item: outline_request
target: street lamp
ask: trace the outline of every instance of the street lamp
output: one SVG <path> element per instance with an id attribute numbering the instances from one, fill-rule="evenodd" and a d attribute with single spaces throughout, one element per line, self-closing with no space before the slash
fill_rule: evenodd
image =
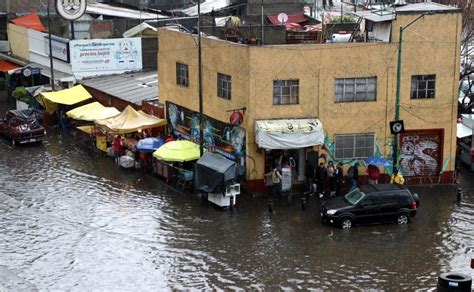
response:
<path id="1" fill-rule="evenodd" d="M 403 31 L 414 23 L 428 14 L 432 14 L 432 12 L 424 12 L 405 26 L 400 28 L 399 33 L 398 55 L 397 66 L 397 74 L 396 89 L 395 112 L 395 121 L 399 121 L 400 107 L 400 97 L 401 69 L 402 51 Z M 398 156 L 398 134 L 393 134 L 393 167 L 397 166 Z"/>

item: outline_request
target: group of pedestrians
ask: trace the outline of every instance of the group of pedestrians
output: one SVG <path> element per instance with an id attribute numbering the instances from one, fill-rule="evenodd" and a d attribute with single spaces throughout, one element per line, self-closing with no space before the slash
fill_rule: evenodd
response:
<path id="1" fill-rule="evenodd" d="M 329 161 L 326 166 L 325 162 L 321 162 L 315 168 L 308 158 L 305 162 L 305 194 L 317 194 L 321 197 L 339 196 L 343 194 L 344 171 L 340 162 L 335 165 L 333 161 Z M 271 180 L 271 191 L 272 195 L 277 195 L 281 194 L 282 181 L 283 180 L 281 160 L 276 160 L 269 173 L 267 174 Z M 349 181 L 349 191 L 359 186 L 359 163 L 356 162 L 347 169 L 346 175 Z M 379 168 L 375 165 L 369 164 L 366 169 L 369 184 L 378 184 L 379 180 L 380 172 Z M 394 167 L 390 180 L 391 184 L 403 185 L 405 180 L 399 171 L 397 167 Z"/>
<path id="2" fill-rule="evenodd" d="M 343 177 L 344 177 L 343 173 L 342 164 L 338 162 L 336 166 L 335 166 L 332 160 L 328 162 L 327 167 L 323 161 L 315 168 L 311 165 L 310 161 L 306 160 L 305 171 L 306 189 L 306 193 L 312 194 L 317 192 L 320 196 L 331 195 L 340 195 L 342 192 Z"/>
<path id="3" fill-rule="evenodd" d="M 306 160 L 305 171 L 305 187 L 306 185 L 305 193 L 309 194 L 318 193 L 320 197 L 326 196 L 342 195 L 343 189 L 344 174 L 341 163 L 337 163 L 335 167 L 333 160 L 328 162 L 327 167 L 323 161 L 315 169 L 310 162 L 311 161 Z M 356 162 L 347 169 L 347 175 L 349 182 L 349 191 L 359 186 L 359 164 Z M 369 184 L 378 184 L 380 173 L 379 168 L 375 165 L 369 164 L 367 167 L 366 172 Z M 404 179 L 397 167 L 395 167 L 391 176 L 390 183 L 400 185 L 400 186 L 404 184 Z"/>

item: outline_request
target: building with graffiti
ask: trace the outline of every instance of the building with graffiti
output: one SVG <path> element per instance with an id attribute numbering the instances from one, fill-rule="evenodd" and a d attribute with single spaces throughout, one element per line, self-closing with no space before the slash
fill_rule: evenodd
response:
<path id="1" fill-rule="evenodd" d="M 461 16 L 460 10 L 434 3 L 418 3 L 397 7 L 382 15 L 374 12 L 361 12 L 361 35 L 358 42 L 266 45 L 250 45 L 212 37 L 202 37 L 202 68 L 203 112 L 205 116 L 205 144 L 231 155 L 242 157 L 247 170 L 247 189 L 262 189 L 265 175 L 275 163 L 282 163 L 291 168 L 293 181 L 303 181 L 305 158 L 314 164 L 331 160 L 342 163 L 345 172 L 349 165 L 372 158 L 382 161 L 381 171 L 388 176 L 392 170 L 392 156 L 396 156 L 397 163 L 408 183 L 447 182 L 451 180 L 455 162 L 457 102 Z M 167 116 L 174 131 L 195 139 L 199 120 L 197 36 L 171 28 L 159 29 L 159 47 L 158 57 L 160 101 L 167 104 Z M 245 107 L 244 119 L 239 127 L 238 139 L 237 148 L 229 140 L 233 130 L 229 125 L 229 112 Z M 408 27 L 403 34 L 403 51 L 399 81 L 400 85 L 400 101 L 396 103 L 398 42 L 400 27 Z M 397 156 L 393 152 L 394 139 L 389 124 L 394 119 L 397 107 L 406 132 L 397 135 Z M 359 174 L 365 174 L 365 163 L 359 163 Z"/>

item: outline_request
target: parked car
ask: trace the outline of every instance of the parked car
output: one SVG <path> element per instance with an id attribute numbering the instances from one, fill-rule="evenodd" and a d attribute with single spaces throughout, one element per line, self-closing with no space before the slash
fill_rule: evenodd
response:
<path id="1" fill-rule="evenodd" d="M 337 225 L 344 229 L 349 229 L 355 224 L 367 224 L 387 222 L 395 222 L 399 224 L 407 224 L 416 213 L 419 206 L 419 198 L 416 193 L 412 193 L 406 188 L 392 184 L 379 184 L 375 185 L 364 185 L 359 188 L 354 189 L 343 196 L 333 197 L 323 202 L 320 209 L 322 221 L 331 224 Z"/>
<path id="2" fill-rule="evenodd" d="M 42 125 L 40 124 L 41 112 L 33 109 L 27 109 L 25 110 L 11 110 L 7 111 L 4 117 L 0 122 L 0 133 L 10 139 L 13 147 L 17 144 L 24 144 L 42 141 L 46 137 L 46 132 Z"/>

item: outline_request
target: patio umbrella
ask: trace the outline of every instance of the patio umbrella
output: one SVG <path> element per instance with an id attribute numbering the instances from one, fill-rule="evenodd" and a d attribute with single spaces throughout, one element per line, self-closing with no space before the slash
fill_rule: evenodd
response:
<path id="1" fill-rule="evenodd" d="M 192 142 L 185 140 L 180 140 L 176 141 L 172 141 L 164 144 L 157 150 L 153 154 L 154 157 L 160 160 L 175 162 L 182 162 L 196 160 L 200 158 L 200 146 Z"/>
<path id="2" fill-rule="evenodd" d="M 151 153 L 158 149 L 158 148 L 164 144 L 164 142 L 163 140 L 159 138 L 155 138 L 151 137 L 151 138 L 140 139 L 136 145 L 137 150 L 141 152 Z"/>
<path id="3" fill-rule="evenodd" d="M 374 165 L 378 167 L 382 167 L 380 166 L 387 167 L 392 165 L 392 163 L 391 162 L 387 160 L 380 157 L 379 157 L 371 156 L 373 157 L 369 157 L 363 161 L 367 165 Z"/>

